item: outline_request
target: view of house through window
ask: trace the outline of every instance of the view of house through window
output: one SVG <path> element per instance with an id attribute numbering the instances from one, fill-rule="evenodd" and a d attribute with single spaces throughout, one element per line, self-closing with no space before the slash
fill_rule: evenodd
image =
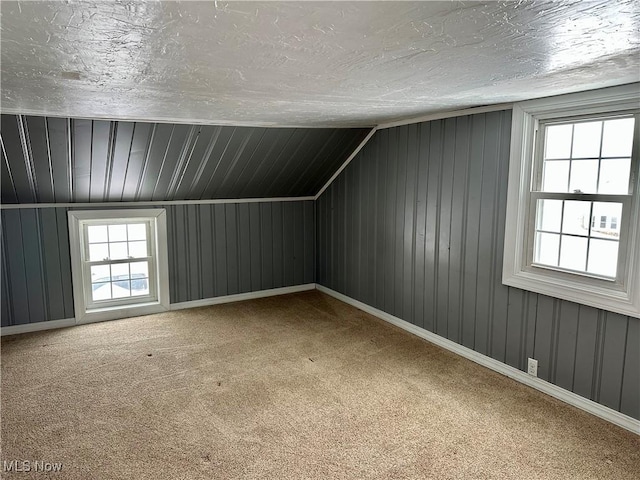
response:
<path id="1" fill-rule="evenodd" d="M 627 213 L 624 209 L 624 196 L 629 195 L 629 184 L 634 126 L 635 119 L 631 116 L 619 118 L 592 119 L 570 123 L 557 123 L 543 126 L 543 154 L 537 183 L 531 196 L 535 199 L 535 224 L 533 256 L 533 264 L 610 278 L 616 278 L 617 271 L 621 221 Z"/>

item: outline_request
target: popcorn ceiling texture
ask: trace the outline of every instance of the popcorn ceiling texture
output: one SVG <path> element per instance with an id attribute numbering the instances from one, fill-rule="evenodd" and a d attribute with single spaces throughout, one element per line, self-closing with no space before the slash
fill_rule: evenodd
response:
<path id="1" fill-rule="evenodd" d="M 640 3 L 633 0 L 585 2 L 351 2 L 2 2 L 2 109 L 6 113 L 207 123 L 295 126 L 363 126 L 441 110 L 521 100 L 633 82 L 640 80 Z"/>

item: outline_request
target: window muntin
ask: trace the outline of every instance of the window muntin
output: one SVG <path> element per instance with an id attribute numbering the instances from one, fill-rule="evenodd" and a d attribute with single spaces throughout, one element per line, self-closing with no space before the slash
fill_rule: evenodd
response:
<path id="1" fill-rule="evenodd" d="M 117 208 L 110 210 L 72 210 L 68 211 L 69 237 L 73 282 L 75 315 L 77 323 L 83 323 L 115 319 L 166 311 L 170 310 L 166 208 L 132 209 Z"/>
<path id="2" fill-rule="evenodd" d="M 636 114 L 593 116 L 584 118 L 544 121 L 539 123 L 537 148 L 534 154 L 534 174 L 530 193 L 533 206 L 534 226 L 528 233 L 530 257 L 527 262 L 534 267 L 548 268 L 610 280 L 618 280 L 621 246 L 621 232 L 630 206 L 632 151 Z"/>
<path id="3" fill-rule="evenodd" d="M 144 222 L 131 223 L 123 221 L 106 224 L 97 224 L 85 223 L 86 235 L 84 258 L 86 267 L 90 270 L 88 276 L 91 286 L 91 296 L 88 300 L 95 303 L 109 300 L 134 297 L 151 296 L 151 292 L 149 287 L 152 258 L 149 240 L 152 229 L 152 220 Z"/>

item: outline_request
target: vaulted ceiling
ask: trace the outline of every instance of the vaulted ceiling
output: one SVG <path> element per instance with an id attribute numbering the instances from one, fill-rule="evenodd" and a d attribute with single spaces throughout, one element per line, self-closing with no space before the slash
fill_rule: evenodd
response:
<path id="1" fill-rule="evenodd" d="M 368 133 L 369 129 L 275 128 L 216 126 L 92 120 L 10 115 L 2 115 L 0 135 L 2 147 L 1 203 L 105 202 L 116 201 L 152 201 L 313 196 L 322 187 Z"/>
<path id="2" fill-rule="evenodd" d="M 467 107 L 508 102 L 640 81 L 640 3 L 635 0 L 446 2 L 156 2 L 106 1 L 1 1 L 2 203 L 79 202 L 256 198 L 315 195 L 366 136 L 372 126 L 402 118 Z"/>

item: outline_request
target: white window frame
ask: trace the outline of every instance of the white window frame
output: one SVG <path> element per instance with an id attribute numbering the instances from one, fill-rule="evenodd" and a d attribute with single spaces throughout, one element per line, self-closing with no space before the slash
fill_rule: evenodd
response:
<path id="1" fill-rule="evenodd" d="M 68 212 L 72 272 L 76 323 L 87 323 L 157 313 L 169 310 L 168 258 L 166 224 L 166 209 L 149 209 L 89 210 L 72 210 Z M 91 297 L 89 272 L 84 256 L 86 249 L 86 225 L 110 224 L 117 222 L 137 223 L 144 222 L 148 224 L 147 236 L 149 241 L 150 295 L 139 297 L 127 297 L 115 300 L 94 302 Z"/>
<path id="2" fill-rule="evenodd" d="M 640 122 L 636 121 L 634 133 L 630 180 L 630 193 L 624 201 L 623 214 L 628 220 L 621 224 L 618 277 L 613 281 L 582 274 L 577 274 L 533 266 L 532 261 L 531 246 L 535 212 L 531 193 L 536 165 L 535 151 L 539 122 L 564 118 L 638 111 L 640 106 L 640 83 L 517 103 L 513 108 L 505 235 L 502 282 L 506 285 L 635 317 L 640 317 L 640 180 L 638 156 L 640 147 Z M 597 201 L 597 195 L 590 195 L 590 200 Z M 576 194 L 576 199 L 586 199 L 580 194 Z"/>

